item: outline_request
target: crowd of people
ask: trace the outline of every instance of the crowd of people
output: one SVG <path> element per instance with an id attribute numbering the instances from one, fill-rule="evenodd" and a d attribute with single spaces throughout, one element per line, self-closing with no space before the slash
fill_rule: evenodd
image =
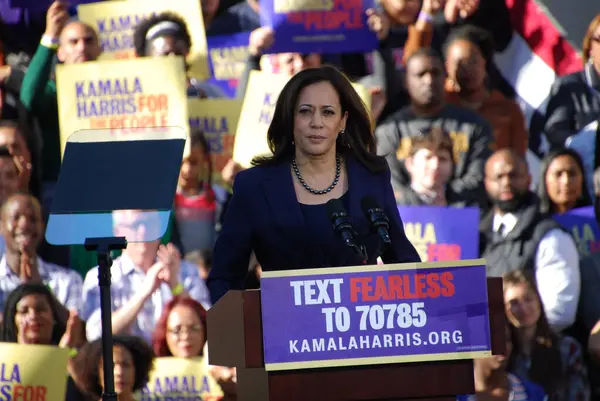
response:
<path id="1" fill-rule="evenodd" d="M 474 362 L 475 394 L 463 396 L 470 399 L 585 401 L 600 397 L 600 254 L 582 255 L 572 235 L 555 221 L 554 217 L 580 207 L 594 206 L 600 222 L 600 145 L 600 13 L 592 19 L 583 43 L 581 71 L 558 78 L 552 87 L 541 130 L 529 127 L 514 93 L 494 64 L 494 54 L 507 48 L 513 33 L 505 0 L 380 0 L 381 7 L 367 10 L 365 20 L 379 41 L 379 48 L 369 54 L 267 53 L 274 42 L 274 28 L 261 25 L 258 0 L 209 0 L 200 2 L 207 37 L 250 32 L 246 69 L 238 81 L 236 97 L 244 98 L 252 69 L 293 76 L 300 72 L 330 64 L 370 89 L 372 125 L 346 125 L 347 120 L 331 111 L 330 119 L 338 118 L 338 146 L 363 150 L 362 162 L 375 164 L 374 153 L 386 158 L 396 205 L 480 208 L 480 256 L 486 259 L 489 276 L 503 277 L 507 324 L 507 353 Z M 99 400 L 102 392 L 101 333 L 98 273 L 94 255 L 77 246 L 59 247 L 47 243 L 43 235 L 61 165 L 57 93 L 54 70 L 57 63 L 72 64 L 96 61 L 103 50 L 94 28 L 78 20 L 68 5 L 57 0 L 44 12 L 2 6 L 0 80 L 2 93 L 0 131 L 0 307 L 2 311 L 0 341 L 24 344 L 48 344 L 70 349 L 67 400 Z M 228 207 L 236 203 L 236 213 L 249 213 L 235 196 L 234 181 L 245 169 L 231 159 L 222 171 L 219 184 L 214 183 L 208 142 L 200 128 L 190 128 L 190 154 L 183 159 L 169 229 L 160 241 L 128 244 L 111 267 L 115 382 L 120 401 L 131 401 L 147 382 L 154 358 L 168 356 L 191 358 L 206 356 L 206 312 L 226 289 L 214 290 L 222 272 L 212 272 L 212 250 L 228 220 Z M 166 11 L 138 23 L 133 38 L 136 57 L 188 55 L 194 41 L 182 16 Z M 330 172 L 310 171 L 293 156 L 291 175 L 295 187 L 307 189 L 303 203 L 314 204 L 321 193 L 344 195 L 347 186 L 336 187 L 342 161 Z M 259 288 L 261 271 L 280 260 L 262 249 L 243 249 L 229 237 L 216 246 L 247 252 L 239 287 Z M 236 399 L 236 372 L 234 368 L 212 366 L 210 371 L 228 400 Z M 189 77 L 187 97 L 217 98 L 226 96 L 217 84 Z M 527 161 L 534 135 L 543 136 L 550 146 L 537 170 Z M 115 220 L 121 230 L 135 230 L 143 218 L 135 212 L 123 211 Z M 319 93 L 332 97 L 331 103 L 361 112 L 322 86 Z M 272 124 L 272 130 L 286 128 L 282 120 Z M 288 144 L 278 144 L 289 153 L 294 137 Z M 329 80 L 324 72 L 316 82 Z M 312 110 L 297 111 L 307 117 Z"/>

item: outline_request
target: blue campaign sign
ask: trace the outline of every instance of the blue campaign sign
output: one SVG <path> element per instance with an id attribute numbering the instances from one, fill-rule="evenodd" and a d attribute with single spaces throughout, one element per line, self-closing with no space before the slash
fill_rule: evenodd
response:
<path id="1" fill-rule="evenodd" d="M 403 222 L 406 235 L 419 254 L 422 261 L 466 260 L 479 258 L 479 228 L 480 212 L 478 208 L 463 208 L 420 206 L 397 206 Z"/>
<path id="2" fill-rule="evenodd" d="M 588 206 L 570 210 L 567 212 L 553 217 L 557 222 L 571 233 L 577 245 L 580 255 L 584 256 L 600 251 L 600 228 L 597 223 L 593 206 Z"/>
<path id="3" fill-rule="evenodd" d="M 334 53 L 365 52 L 375 50 L 379 45 L 377 36 L 368 28 L 366 10 L 375 6 L 375 0 L 260 0 L 261 22 L 263 26 L 269 26 L 273 28 L 275 33 L 274 45 L 267 51 L 271 53 L 284 53 L 288 52 L 303 53 Z"/>
<path id="4" fill-rule="evenodd" d="M 261 281 L 261 296 L 265 366 L 267 370 L 279 370 L 324 367 L 475 358 L 491 356 L 491 344 L 485 261 L 480 259 L 469 261 L 439 262 L 264 272 Z"/>

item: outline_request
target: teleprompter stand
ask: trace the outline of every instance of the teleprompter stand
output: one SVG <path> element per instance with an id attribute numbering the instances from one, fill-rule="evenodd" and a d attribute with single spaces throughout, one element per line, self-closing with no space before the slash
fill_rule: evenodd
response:
<path id="1" fill-rule="evenodd" d="M 45 234 L 48 243 L 55 245 L 82 245 L 88 252 L 97 252 L 102 338 L 101 339 L 104 375 L 102 401 L 117 401 L 118 397 L 115 391 L 113 351 L 111 281 L 112 251 L 121 251 L 127 248 L 128 243 L 156 241 L 163 237 L 168 227 L 186 140 L 186 132 L 180 128 L 161 128 L 130 132 L 125 137 L 111 130 L 85 130 L 76 132 L 70 136 L 65 146 L 64 155 Z"/>
<path id="2" fill-rule="evenodd" d="M 104 391 L 102 395 L 102 401 L 119 401 L 114 386 L 113 355 L 112 319 L 111 296 L 110 290 L 111 284 L 111 276 L 110 269 L 112 265 L 111 251 L 116 250 L 124 250 L 127 246 L 127 241 L 125 237 L 106 237 L 102 238 L 86 238 L 84 246 L 87 251 L 94 251 L 97 253 L 98 269 L 98 277 L 100 289 L 101 318 L 102 336 L 102 346 L 104 377 Z"/>

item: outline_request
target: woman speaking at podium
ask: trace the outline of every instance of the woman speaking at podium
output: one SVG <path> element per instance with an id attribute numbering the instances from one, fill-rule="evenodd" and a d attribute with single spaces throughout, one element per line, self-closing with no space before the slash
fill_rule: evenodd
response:
<path id="1" fill-rule="evenodd" d="M 207 281 L 213 304 L 231 289 L 242 290 L 252 250 L 264 271 L 360 265 L 361 261 L 334 230 L 326 203 L 332 199 L 340 199 L 355 231 L 360 235 L 356 240 L 365 246 L 367 254 L 373 255 L 379 244 L 379 236 L 374 233 L 361 207 L 361 200 L 367 196 L 375 199 L 389 220 L 389 234 L 393 244 L 381 258 L 387 263 L 420 262 L 418 254 L 406 237 L 391 186 L 389 168 L 384 158 L 376 155 L 369 112 L 347 78 L 332 66 L 303 70 L 291 78 L 279 95 L 267 136 L 272 156 L 254 158 L 253 167 L 237 174 L 233 188 L 233 193 L 222 228 L 214 249 L 213 265 Z"/>

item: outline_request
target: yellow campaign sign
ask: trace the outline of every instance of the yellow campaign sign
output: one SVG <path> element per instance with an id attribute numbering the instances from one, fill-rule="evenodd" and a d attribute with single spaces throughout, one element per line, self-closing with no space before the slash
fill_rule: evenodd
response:
<path id="1" fill-rule="evenodd" d="M 167 11 L 176 14 L 185 21 L 192 40 L 192 46 L 187 60 L 190 65 L 189 75 L 199 79 L 206 79 L 210 77 L 210 72 L 208 64 L 207 45 L 203 19 L 199 0 L 127 0 L 82 4 L 78 6 L 78 16 L 80 20 L 92 26 L 98 34 L 103 52 L 99 60 L 127 59 L 135 56 L 133 36 L 135 27 L 142 21 L 147 18 Z"/>
<path id="2" fill-rule="evenodd" d="M 290 78 L 289 76 L 282 74 L 274 74 L 255 70 L 251 71 L 242 107 L 234 144 L 233 159 L 243 167 L 250 168 L 253 157 L 271 154 L 267 141 L 267 133 L 279 94 Z M 367 89 L 360 84 L 352 83 L 353 86 L 366 105 L 370 110 L 370 95 Z"/>
<path id="3" fill-rule="evenodd" d="M 221 183 L 221 172 L 227 163 L 232 158 L 233 150 L 234 140 L 240 114 L 242 102 L 241 100 L 221 99 L 210 99 L 188 98 L 188 104 L 189 124 L 190 128 L 199 128 L 204 134 L 209 146 L 209 151 L 211 156 L 213 183 Z"/>
<path id="4" fill-rule="evenodd" d="M 53 346 L 37 345 L 28 345 L 12 343 L 0 343 L 0 371 L 1 375 L 0 388 L 0 400 L 22 400 L 45 401 L 64 400 L 66 392 L 68 350 Z"/>
<path id="5" fill-rule="evenodd" d="M 147 384 L 142 390 L 141 394 L 140 401 L 152 401 L 173 399 L 206 400 L 213 396 L 219 396 L 223 395 L 222 391 L 219 386 L 209 373 L 209 367 L 206 358 L 197 358 L 187 359 L 171 357 L 161 357 L 154 360 L 154 367 Z"/>
<path id="6" fill-rule="evenodd" d="M 272 118 L 278 96 L 290 77 L 282 74 L 275 74 L 254 70 L 250 74 L 236 133 L 233 154 L 233 159 L 246 169 L 251 166 L 250 162 L 255 156 L 271 154 L 266 139 L 267 131 Z"/>
<path id="7" fill-rule="evenodd" d="M 132 140 L 144 138 L 144 131 L 139 128 L 152 129 L 170 127 L 181 128 L 187 134 L 189 130 L 188 123 L 185 69 L 182 57 L 158 57 L 124 60 L 102 61 L 68 65 L 58 65 L 56 73 L 58 100 L 61 147 L 61 155 L 63 154 L 67 139 L 74 133 L 81 130 L 109 131 L 114 140 Z M 186 155 L 190 147 L 186 142 Z"/>

